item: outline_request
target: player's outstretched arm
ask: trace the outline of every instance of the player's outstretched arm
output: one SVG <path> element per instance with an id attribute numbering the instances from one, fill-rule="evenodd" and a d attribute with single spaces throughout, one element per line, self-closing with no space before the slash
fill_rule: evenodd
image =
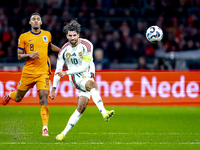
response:
<path id="1" fill-rule="evenodd" d="M 59 54 L 58 56 L 57 63 L 55 74 L 53 80 L 53 87 L 51 92 L 49 96 L 53 101 L 55 97 L 56 86 L 57 88 L 60 78 L 56 73 L 59 72 L 61 72 L 63 68 L 64 62 L 65 62 L 62 57 L 61 58 Z"/>
<path id="2" fill-rule="evenodd" d="M 61 78 L 67 75 L 67 72 L 65 71 L 59 71 L 58 73 L 57 71 L 55 75 L 57 75 Z"/>
<path id="3" fill-rule="evenodd" d="M 49 46 L 50 50 L 54 51 L 55 52 L 59 52 L 60 50 L 60 48 L 55 45 L 51 43 L 49 43 Z"/>

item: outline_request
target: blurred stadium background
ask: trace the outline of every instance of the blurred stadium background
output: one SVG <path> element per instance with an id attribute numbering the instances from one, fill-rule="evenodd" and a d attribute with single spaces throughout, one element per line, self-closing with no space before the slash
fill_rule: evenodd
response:
<path id="1" fill-rule="evenodd" d="M 63 26 L 72 19 L 77 18 L 82 27 L 81 37 L 89 39 L 94 45 L 94 57 L 97 70 L 108 69 L 122 69 L 175 70 L 200 70 L 200 18 L 200 8 L 200 0 L 127 0 L 94 0 L 92 1 L 82 0 L 6 0 L 1 2 L 0 7 L 0 69 L 7 70 L 15 70 L 22 69 L 24 62 L 17 60 L 17 41 L 20 34 L 30 30 L 30 26 L 28 23 L 30 15 L 34 12 L 40 12 L 43 22 L 42 29 L 49 30 L 52 34 L 52 39 L 53 43 L 60 47 L 67 41 L 62 30 Z M 158 25 L 164 30 L 164 37 L 162 41 L 156 44 L 152 44 L 146 40 L 145 33 L 147 28 L 152 25 Z M 50 52 L 50 57 L 53 70 L 55 67 L 57 54 Z"/>

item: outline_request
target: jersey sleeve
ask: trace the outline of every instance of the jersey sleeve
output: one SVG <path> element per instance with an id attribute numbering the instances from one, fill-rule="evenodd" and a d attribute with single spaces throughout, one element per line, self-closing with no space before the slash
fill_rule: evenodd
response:
<path id="1" fill-rule="evenodd" d="M 91 62 L 93 59 L 93 44 L 89 41 L 85 39 L 83 40 L 81 40 L 81 42 L 84 46 L 84 49 L 82 61 L 85 62 Z"/>
<path id="2" fill-rule="evenodd" d="M 58 55 L 57 61 L 56 72 L 62 71 L 64 63 L 65 63 L 65 61 L 62 56 L 64 51 L 59 54 Z"/>
<path id="3" fill-rule="evenodd" d="M 88 67 L 89 66 L 92 61 L 93 63 L 93 44 L 89 41 L 85 39 L 80 42 L 84 45 L 84 48 L 82 60 L 82 64 L 87 66 Z"/>
<path id="4" fill-rule="evenodd" d="M 62 71 L 64 63 L 65 63 L 65 61 L 62 56 L 64 52 L 63 50 L 60 54 L 58 54 L 57 62 L 55 74 L 60 71 Z M 53 87 L 55 87 L 56 88 L 59 82 L 60 78 L 58 75 L 54 75 L 53 83 Z"/>
<path id="5" fill-rule="evenodd" d="M 25 48 L 25 40 L 23 34 L 19 36 L 21 37 L 18 38 L 18 49 L 25 51 L 23 52 L 26 53 Z"/>
<path id="6" fill-rule="evenodd" d="M 50 32 L 49 33 L 49 43 L 53 42 L 52 41 L 52 36 Z"/>

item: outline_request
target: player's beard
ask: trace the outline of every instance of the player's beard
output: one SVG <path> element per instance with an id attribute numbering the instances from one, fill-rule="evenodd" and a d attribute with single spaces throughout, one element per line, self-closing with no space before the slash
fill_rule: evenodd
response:
<path id="1" fill-rule="evenodd" d="M 73 41 L 76 41 L 72 43 L 70 40 L 70 43 L 74 46 L 77 44 L 78 40 L 78 39 Z"/>
<path id="2" fill-rule="evenodd" d="M 40 28 L 38 27 L 33 27 L 34 30 L 38 30 Z"/>

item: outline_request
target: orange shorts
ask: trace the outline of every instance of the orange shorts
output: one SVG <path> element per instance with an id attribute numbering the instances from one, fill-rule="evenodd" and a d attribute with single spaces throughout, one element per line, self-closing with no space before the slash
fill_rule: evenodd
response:
<path id="1" fill-rule="evenodd" d="M 48 74 L 36 75 L 32 75 L 22 74 L 20 81 L 18 85 L 18 89 L 22 91 L 26 91 L 30 89 L 30 88 L 34 88 L 33 87 L 36 83 L 37 89 L 37 91 L 42 90 L 46 90 L 50 91 L 50 81 L 49 76 Z"/>

